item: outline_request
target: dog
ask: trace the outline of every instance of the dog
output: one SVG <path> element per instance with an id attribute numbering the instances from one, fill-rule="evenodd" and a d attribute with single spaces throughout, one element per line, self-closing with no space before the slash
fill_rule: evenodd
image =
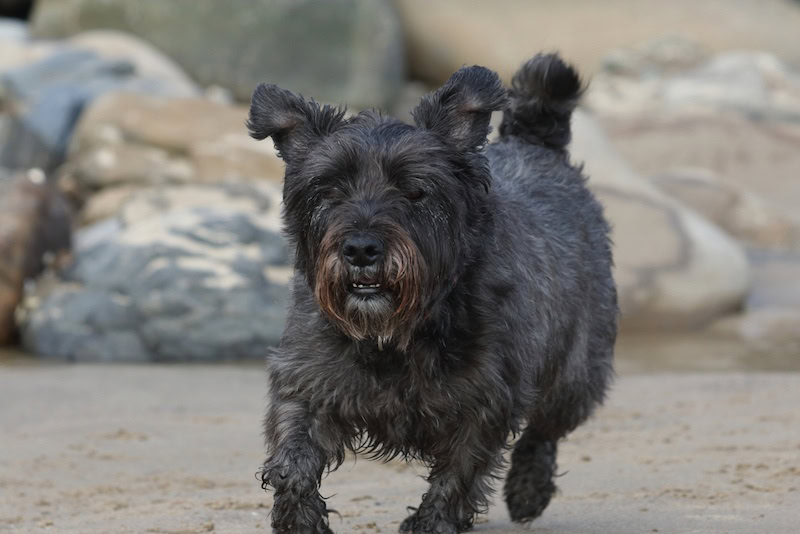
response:
<path id="1" fill-rule="evenodd" d="M 263 488 L 275 491 L 272 524 L 274 533 L 331 533 L 326 505 L 319 492 L 322 472 L 340 467 L 348 450 L 385 461 L 396 457 L 421 460 L 429 469 L 429 487 L 417 509 L 401 523 L 400 532 L 449 534 L 465 531 L 488 505 L 488 498 L 504 464 L 504 452 L 513 449 L 503 492 L 512 520 L 525 523 L 541 515 L 554 493 L 557 442 L 584 421 L 603 400 L 611 380 L 618 311 L 608 224 L 580 169 L 569 162 L 570 119 L 584 87 L 575 69 L 554 54 L 539 55 L 522 65 L 507 91 L 496 73 L 479 66 L 460 68 L 441 88 L 424 97 L 413 111 L 414 126 L 369 110 L 347 118 L 344 109 L 322 105 L 274 85 L 260 84 L 253 94 L 247 126 L 255 140 L 271 137 L 285 165 L 283 224 L 294 258 L 293 292 L 282 342 L 267 358 L 271 402 L 264 422 L 268 455 L 260 474 Z M 497 141 L 487 144 L 492 111 L 504 111 Z"/>

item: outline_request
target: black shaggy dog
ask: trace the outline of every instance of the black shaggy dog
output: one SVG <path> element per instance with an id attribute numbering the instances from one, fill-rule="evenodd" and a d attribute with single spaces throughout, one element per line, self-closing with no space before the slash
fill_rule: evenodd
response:
<path id="1" fill-rule="evenodd" d="M 370 111 L 346 119 L 344 111 L 315 103 L 273 85 L 261 84 L 253 95 L 248 126 L 254 138 L 272 137 L 286 165 L 284 189 L 284 225 L 296 256 L 293 296 L 281 345 L 268 359 L 271 399 L 265 425 L 269 456 L 262 469 L 263 486 L 275 489 L 271 523 L 276 533 L 329 533 L 328 513 L 319 488 L 323 471 L 340 466 L 348 449 L 382 459 L 398 457 L 421 459 L 430 469 L 429 488 L 417 510 L 402 523 L 400 532 L 449 534 L 468 530 L 476 513 L 484 509 L 510 438 L 518 434 L 505 484 L 505 496 L 512 519 L 522 522 L 539 517 L 553 495 L 557 442 L 588 417 L 602 400 L 611 376 L 618 313 L 607 224 L 579 169 L 571 165 L 565 148 L 570 139 L 570 117 L 582 89 L 577 73 L 555 55 L 538 55 L 521 67 L 507 92 L 494 72 L 481 67 L 462 68 L 442 87 L 422 100 L 413 112 L 415 127 Z M 491 111 L 505 109 L 498 142 L 486 146 Z"/>

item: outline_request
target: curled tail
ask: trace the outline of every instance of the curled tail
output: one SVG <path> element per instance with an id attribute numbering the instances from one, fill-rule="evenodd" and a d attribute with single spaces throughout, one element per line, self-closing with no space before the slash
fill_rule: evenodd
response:
<path id="1" fill-rule="evenodd" d="M 576 70 L 564 61 L 556 54 L 538 54 L 527 62 L 517 71 L 512 80 L 512 86 L 509 91 L 510 105 L 505 111 L 499 130 L 500 137 L 515 136 L 534 144 L 543 145 L 562 150 L 571 140 L 570 118 L 583 91 L 582 83 Z"/>

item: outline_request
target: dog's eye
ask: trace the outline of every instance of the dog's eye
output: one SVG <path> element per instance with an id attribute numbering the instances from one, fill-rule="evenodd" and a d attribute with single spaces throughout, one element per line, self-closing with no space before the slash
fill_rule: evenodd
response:
<path id="1" fill-rule="evenodd" d="M 406 198 L 411 201 L 413 202 L 418 201 L 424 197 L 424 193 L 422 190 L 417 189 L 406 192 Z"/>
<path id="2" fill-rule="evenodd" d="M 332 200 L 337 196 L 338 192 L 339 191 L 335 188 L 334 187 L 325 189 L 321 192 L 321 196 L 323 200 Z"/>

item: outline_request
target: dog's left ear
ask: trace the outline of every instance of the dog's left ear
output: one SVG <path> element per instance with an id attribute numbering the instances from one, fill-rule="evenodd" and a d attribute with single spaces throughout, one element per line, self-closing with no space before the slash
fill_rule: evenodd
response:
<path id="1" fill-rule="evenodd" d="M 507 100 L 507 93 L 496 73 L 481 66 L 462 67 L 439 89 L 423 98 L 412 114 L 417 126 L 434 131 L 458 148 L 465 151 L 473 151 L 484 144 L 489 131 L 491 112 L 505 108 Z"/>
<path id="2" fill-rule="evenodd" d="M 281 158 L 288 163 L 303 157 L 311 145 L 334 131 L 343 121 L 345 110 L 326 105 L 322 106 L 313 100 L 308 101 L 301 96 L 272 84 L 258 84 L 252 97 L 247 127 L 252 137 L 259 140 L 272 137 Z"/>

